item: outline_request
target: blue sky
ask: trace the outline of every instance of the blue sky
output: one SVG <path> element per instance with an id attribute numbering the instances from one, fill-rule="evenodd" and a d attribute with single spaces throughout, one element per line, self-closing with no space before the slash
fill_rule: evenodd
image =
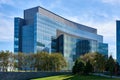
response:
<path id="1" fill-rule="evenodd" d="M 0 0 L 0 50 L 9 50 L 13 52 L 13 48 L 14 24 L 14 17 L 23 17 L 23 10 L 26 9 L 37 6 L 41 6 L 53 12 L 66 18 L 84 25 L 90 26 L 97 29 L 98 30 L 98 34 L 103 35 L 104 35 L 104 42 L 109 44 L 109 55 L 111 55 L 112 54 L 115 59 L 116 55 L 116 20 L 120 20 L 120 0 Z"/>

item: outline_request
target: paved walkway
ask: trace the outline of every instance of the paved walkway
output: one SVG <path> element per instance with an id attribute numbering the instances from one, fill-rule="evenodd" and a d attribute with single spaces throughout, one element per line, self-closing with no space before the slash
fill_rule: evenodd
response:
<path id="1" fill-rule="evenodd" d="M 111 78 L 111 76 L 100 73 L 91 73 L 94 75 L 106 77 Z M 112 76 L 112 78 L 120 78 L 120 76 Z"/>

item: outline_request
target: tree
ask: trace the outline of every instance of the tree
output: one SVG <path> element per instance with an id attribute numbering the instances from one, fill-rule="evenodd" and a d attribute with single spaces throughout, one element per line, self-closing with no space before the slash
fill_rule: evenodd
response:
<path id="1" fill-rule="evenodd" d="M 115 62 L 113 58 L 111 57 L 113 56 L 110 56 L 106 63 L 107 72 L 108 71 L 109 71 L 112 78 L 113 73 L 114 75 L 115 69 Z"/>
<path id="2" fill-rule="evenodd" d="M 65 59 L 61 53 L 54 53 L 54 54 L 58 60 L 57 67 L 57 71 L 59 71 L 63 68 L 67 66 L 66 60 Z M 56 62 L 57 62 L 57 61 L 56 60 Z"/>
<path id="3" fill-rule="evenodd" d="M 97 52 L 95 53 L 88 53 L 81 56 L 80 55 L 80 59 L 86 62 L 87 64 L 88 60 L 93 67 L 93 70 L 96 72 L 101 72 L 105 71 L 105 69 L 106 57 L 103 55 Z"/>
<path id="4" fill-rule="evenodd" d="M 115 74 L 117 75 L 120 69 L 120 66 L 118 62 L 115 62 Z"/>
<path id="5" fill-rule="evenodd" d="M 66 62 L 64 58 L 61 53 L 53 53 L 49 54 L 45 52 L 40 52 L 36 54 L 35 55 L 35 66 L 38 70 L 45 71 L 59 71 L 66 66 Z"/>
<path id="6" fill-rule="evenodd" d="M 93 72 L 93 67 L 91 63 L 89 62 L 91 61 L 87 61 L 84 69 L 84 74 L 88 74 L 92 72 Z"/>
<path id="7" fill-rule="evenodd" d="M 24 63 L 24 69 L 27 70 L 33 70 L 34 68 L 35 61 L 34 54 L 30 54 L 32 53 L 28 54 L 25 54 L 24 57 L 25 58 Z"/>
<path id="8" fill-rule="evenodd" d="M 46 52 L 39 52 L 36 54 L 26 54 L 19 52 L 18 54 L 14 54 L 14 55 L 8 51 L 4 52 L 5 51 L 1 51 L 0 54 L 0 67 L 2 67 L 3 71 L 6 71 L 8 68 L 9 66 L 9 69 L 14 66 L 14 67 L 19 69 L 17 70 L 33 70 L 35 68 L 40 71 L 59 71 L 63 69 L 65 66 L 66 68 L 66 63 L 65 59 L 61 53 L 55 53 L 49 54 Z"/>
<path id="9" fill-rule="evenodd" d="M 24 67 L 25 69 L 26 64 L 25 63 L 25 59 L 26 57 L 24 53 L 19 52 L 19 53 L 15 55 L 15 65 L 18 69 L 19 70 L 23 70 Z"/>
<path id="10" fill-rule="evenodd" d="M 90 61 L 90 62 L 93 66 L 94 64 L 95 59 L 94 59 L 97 54 L 98 53 L 87 53 L 85 54 L 80 56 L 80 59 L 86 62 Z"/>
<path id="11" fill-rule="evenodd" d="M 7 71 L 9 67 L 11 69 L 12 66 L 13 68 L 13 56 L 11 52 L 7 51 L 1 51 L 0 54 L 0 65 L 3 71 Z"/>
<path id="12" fill-rule="evenodd" d="M 83 74 L 84 72 L 84 68 L 85 66 L 83 61 L 79 58 L 79 59 L 76 60 L 72 70 L 73 75 L 74 74 Z"/>
<path id="13" fill-rule="evenodd" d="M 55 71 L 59 71 L 63 69 L 65 67 L 66 67 L 67 64 L 66 63 L 65 59 L 61 53 L 52 53 L 50 56 L 50 61 L 51 65 L 50 63 L 51 69 L 51 70 Z"/>
<path id="14" fill-rule="evenodd" d="M 103 72 L 105 70 L 105 66 L 106 60 L 105 56 L 101 55 L 103 54 L 97 53 L 97 55 L 95 57 L 95 66 L 98 72 Z"/>
<path id="15" fill-rule="evenodd" d="M 49 59 L 49 54 L 45 52 L 37 52 L 39 53 L 35 54 L 35 68 L 37 68 L 37 70 L 46 71 L 48 70 L 48 66 L 49 62 L 48 63 Z"/>

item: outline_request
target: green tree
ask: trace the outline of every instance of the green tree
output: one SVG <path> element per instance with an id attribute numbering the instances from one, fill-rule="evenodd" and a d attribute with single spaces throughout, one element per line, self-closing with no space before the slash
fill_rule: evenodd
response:
<path id="1" fill-rule="evenodd" d="M 12 63 L 13 60 L 12 53 L 8 51 L 1 51 L 0 54 L 0 66 L 1 66 L 3 71 L 7 71 L 8 67 L 9 66 L 13 66 Z"/>
<path id="2" fill-rule="evenodd" d="M 93 67 L 91 63 L 89 62 L 91 61 L 87 61 L 84 69 L 84 74 L 88 74 L 93 72 Z"/>
<path id="3" fill-rule="evenodd" d="M 98 72 L 102 72 L 105 71 L 105 66 L 106 60 L 105 56 L 101 55 L 103 54 L 97 53 L 97 55 L 95 57 L 95 66 Z"/>
<path id="4" fill-rule="evenodd" d="M 95 63 L 95 56 L 98 54 L 96 53 L 87 53 L 85 54 L 81 56 L 80 55 L 80 59 L 86 62 L 86 64 L 89 60 L 91 65 L 92 64 L 94 71 L 96 70 Z"/>
<path id="5" fill-rule="evenodd" d="M 85 64 L 80 58 L 76 60 L 72 70 L 73 75 L 74 74 L 83 74 L 84 72 L 85 65 L 83 64 Z"/>
<path id="6" fill-rule="evenodd" d="M 65 59 L 61 53 L 53 53 L 51 54 L 49 60 L 50 58 L 49 62 L 50 60 L 50 69 L 54 71 L 59 71 L 63 69 L 65 66 L 66 68 L 66 63 Z"/>
<path id="7" fill-rule="evenodd" d="M 115 69 L 115 62 L 113 58 L 111 57 L 113 56 L 110 56 L 106 63 L 107 72 L 108 71 L 109 71 L 112 78 L 113 73 L 114 75 Z"/>
<path id="8" fill-rule="evenodd" d="M 61 55 L 63 54 L 57 53 L 53 53 L 49 54 L 45 52 L 40 52 L 36 54 L 35 55 L 35 66 L 38 70 L 45 71 L 58 71 L 62 70 L 62 67 L 63 69 L 66 65 L 66 62 L 63 56 Z"/>
<path id="9" fill-rule="evenodd" d="M 49 54 L 45 52 L 37 52 L 39 53 L 35 54 L 35 68 L 37 68 L 37 70 L 46 71 L 48 70 L 49 58 Z"/>
<path id="10" fill-rule="evenodd" d="M 30 53 L 31 54 L 24 54 L 24 59 L 25 57 L 24 62 L 24 69 L 27 70 L 32 70 L 34 67 L 35 61 L 34 54 Z"/>
<path id="11" fill-rule="evenodd" d="M 118 62 L 115 62 L 115 73 L 117 76 L 120 69 L 120 66 Z"/>
<path id="12" fill-rule="evenodd" d="M 106 57 L 103 55 L 99 53 L 95 52 L 96 53 L 88 53 L 81 56 L 80 55 L 80 59 L 86 62 L 86 64 L 89 60 L 90 64 L 92 64 L 94 70 L 93 71 L 97 72 L 101 72 L 105 71 L 105 69 Z"/>
<path id="13" fill-rule="evenodd" d="M 18 69 L 19 70 L 23 70 L 23 67 L 24 69 L 26 65 L 25 62 L 26 55 L 23 53 L 19 52 L 19 53 L 15 55 L 15 65 Z"/>

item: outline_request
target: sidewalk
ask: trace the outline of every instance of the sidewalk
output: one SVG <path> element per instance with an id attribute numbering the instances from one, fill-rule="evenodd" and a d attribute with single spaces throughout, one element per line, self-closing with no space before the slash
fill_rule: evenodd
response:
<path id="1" fill-rule="evenodd" d="M 94 75 L 106 77 L 111 78 L 111 76 L 100 73 L 91 73 Z M 112 76 L 112 78 L 120 78 L 120 77 L 116 76 Z"/>

